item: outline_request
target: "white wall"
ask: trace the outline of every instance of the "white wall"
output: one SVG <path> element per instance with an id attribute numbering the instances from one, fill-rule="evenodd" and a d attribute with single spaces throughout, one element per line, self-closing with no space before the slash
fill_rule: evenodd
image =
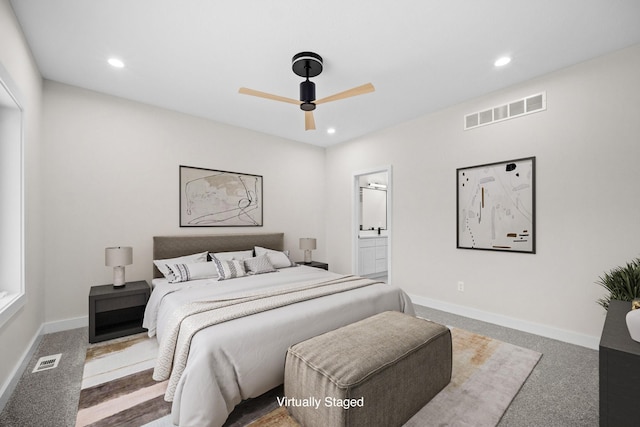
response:
<path id="1" fill-rule="evenodd" d="M 11 319 L 0 328 L 0 397 L 19 366 L 25 353 L 36 336 L 44 319 L 43 278 L 44 267 L 42 242 L 43 238 L 41 171 L 40 155 L 41 145 L 40 137 L 41 93 L 42 79 L 8 0 L 0 0 L 0 61 L 11 76 L 25 100 L 25 118 L 26 122 L 24 146 L 24 186 L 25 222 L 25 268 L 26 304 Z"/>
<path id="2" fill-rule="evenodd" d="M 595 339 L 600 335 L 605 313 L 595 302 L 604 292 L 595 282 L 604 271 L 640 255 L 640 199 L 638 190 L 640 150 L 640 45 L 631 48 L 542 77 L 517 86 L 446 109 L 327 150 L 326 172 L 327 204 L 336 208 L 327 211 L 328 262 L 339 271 L 348 272 L 351 268 L 350 222 L 352 205 L 351 174 L 355 171 L 384 164 L 393 165 L 393 283 L 424 299 L 462 307 L 470 312 L 486 312 Z M 456 249 L 456 168 L 524 157 L 537 156 L 536 214 L 537 236 L 537 255 Z M 463 115 L 542 91 L 547 93 L 547 111 L 463 132 Z M 456 291 L 458 280 L 465 282 L 465 292 Z"/>
<path id="3" fill-rule="evenodd" d="M 88 295 L 91 286 L 112 283 L 112 269 L 104 266 L 104 249 L 111 245 L 133 246 L 134 263 L 126 268 L 126 280 L 152 279 L 152 235 L 267 232 L 280 231 L 285 232 L 285 245 L 292 253 L 294 261 L 304 257 L 298 247 L 298 238 L 311 236 L 318 238 L 318 248 L 313 258 L 324 260 L 324 150 L 318 147 L 294 142 L 49 81 L 45 81 L 43 127 L 46 161 L 44 166 L 45 186 L 46 235 L 43 246 L 46 252 L 46 321 L 62 320 L 87 315 Z M 262 175 L 264 195 L 264 227 L 182 228 L 178 226 L 179 197 L 178 182 L 178 165 L 184 165 Z"/>

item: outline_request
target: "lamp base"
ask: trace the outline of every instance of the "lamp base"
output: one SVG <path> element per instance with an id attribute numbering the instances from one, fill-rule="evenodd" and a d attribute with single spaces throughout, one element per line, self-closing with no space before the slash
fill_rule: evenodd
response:
<path id="1" fill-rule="evenodd" d="M 312 250 L 305 250 L 304 253 L 304 263 L 306 264 L 310 264 L 312 260 L 311 255 Z"/>
<path id="2" fill-rule="evenodd" d="M 123 266 L 118 266 L 114 267 L 114 274 L 113 287 L 116 288 L 124 287 L 126 285 L 125 276 L 125 267 Z"/>

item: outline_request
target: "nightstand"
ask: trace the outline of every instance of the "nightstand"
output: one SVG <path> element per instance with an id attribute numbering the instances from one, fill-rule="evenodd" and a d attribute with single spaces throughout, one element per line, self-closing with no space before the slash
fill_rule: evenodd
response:
<path id="1" fill-rule="evenodd" d="M 146 304 L 150 295 L 150 287 L 146 281 L 127 282 L 123 287 L 115 288 L 111 285 L 92 286 L 90 291 L 89 298 L 89 342 L 94 343 L 125 336 L 146 331 L 142 325 Z"/>
<path id="2" fill-rule="evenodd" d="M 328 270 L 328 265 L 329 264 L 316 261 L 311 261 L 310 263 L 300 262 L 296 262 L 296 264 L 300 265 L 304 265 L 312 267 L 319 268 L 326 270 Z"/>

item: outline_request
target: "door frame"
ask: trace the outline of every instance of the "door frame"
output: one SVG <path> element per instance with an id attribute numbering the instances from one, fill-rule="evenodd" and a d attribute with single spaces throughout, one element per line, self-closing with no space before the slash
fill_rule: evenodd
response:
<path id="1" fill-rule="evenodd" d="M 360 191 L 359 180 L 361 176 L 382 173 L 386 173 L 388 179 L 386 192 L 387 212 L 387 269 L 388 277 L 387 282 L 391 284 L 392 278 L 392 261 L 391 257 L 392 251 L 392 226 L 393 222 L 392 213 L 392 199 L 393 184 L 392 175 L 392 165 L 384 165 L 353 172 L 352 177 L 352 225 L 351 230 L 352 252 L 352 272 L 357 275 L 359 270 L 359 232 L 360 225 L 359 221 L 360 215 Z"/>

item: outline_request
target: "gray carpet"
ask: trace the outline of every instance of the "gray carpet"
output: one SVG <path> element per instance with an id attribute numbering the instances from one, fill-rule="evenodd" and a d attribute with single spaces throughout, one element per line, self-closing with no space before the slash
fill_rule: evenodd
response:
<path id="1" fill-rule="evenodd" d="M 416 306 L 416 314 L 443 324 L 458 327 L 543 353 L 542 358 L 500 422 L 499 427 L 562 426 L 586 427 L 598 425 L 598 352 L 581 347 L 423 307 Z M 45 335 L 7 404 L 0 414 L 0 427 L 27 427 L 38 426 L 59 427 L 74 426 L 79 394 L 79 390 L 88 337 L 85 328 Z M 64 353 L 58 369 L 34 373 L 30 373 L 39 357 L 57 353 Z"/>
<path id="2" fill-rule="evenodd" d="M 80 388 L 88 338 L 88 330 L 83 328 L 44 335 L 30 362 L 27 366 L 12 395 L 0 415 L 0 427 L 33 427 L 37 426 L 58 427 L 75 426 L 76 415 L 80 392 Z M 40 357 L 52 355 L 59 353 L 63 354 L 57 368 L 34 373 L 32 371 Z"/>

